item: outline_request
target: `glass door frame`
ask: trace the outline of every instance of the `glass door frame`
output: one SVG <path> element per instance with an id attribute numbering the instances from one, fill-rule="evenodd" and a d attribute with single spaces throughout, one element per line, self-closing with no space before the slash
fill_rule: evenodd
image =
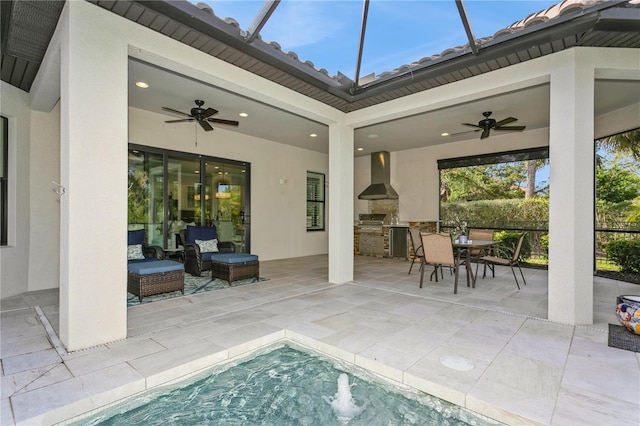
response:
<path id="1" fill-rule="evenodd" d="M 204 201 L 206 197 L 205 189 L 206 187 L 206 162 L 220 163 L 231 166 L 243 167 L 245 171 L 244 176 L 245 181 L 243 186 L 245 187 L 243 201 L 244 212 L 242 222 L 244 229 L 244 252 L 250 253 L 251 245 L 251 163 L 249 162 L 191 153 L 187 152 L 171 150 L 129 143 L 128 150 L 135 150 L 155 154 L 159 154 L 163 156 L 163 220 L 162 228 L 163 236 L 163 248 L 168 248 L 169 241 L 169 217 L 170 213 L 169 200 L 169 157 L 177 158 L 194 159 L 199 160 L 200 180 L 200 199 Z M 206 209 L 200 208 L 200 224 L 206 224 Z"/>

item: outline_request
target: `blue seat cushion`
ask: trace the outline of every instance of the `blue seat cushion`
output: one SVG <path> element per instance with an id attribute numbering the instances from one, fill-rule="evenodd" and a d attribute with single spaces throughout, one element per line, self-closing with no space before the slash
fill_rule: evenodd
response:
<path id="1" fill-rule="evenodd" d="M 258 257 L 259 256 L 245 253 L 230 253 L 218 252 L 214 257 L 213 255 L 211 260 L 222 263 L 234 264 L 235 263 L 242 263 L 254 261 L 258 261 Z"/>
<path id="2" fill-rule="evenodd" d="M 140 259 L 136 259 L 128 260 L 129 265 L 130 264 L 137 263 L 154 262 L 160 260 L 155 257 L 149 257 L 151 258 Z"/>
<path id="3" fill-rule="evenodd" d="M 133 273 L 137 275 L 145 275 L 163 273 L 185 269 L 183 263 L 167 260 L 154 260 L 156 261 L 144 262 L 137 262 L 129 263 L 127 268 L 129 272 Z"/>
<path id="4" fill-rule="evenodd" d="M 217 239 L 217 231 L 215 226 L 208 227 L 206 226 L 197 226 L 187 225 L 186 233 L 185 237 L 186 241 L 185 244 L 194 244 L 196 239 L 201 240 L 208 240 Z"/>
<path id="5" fill-rule="evenodd" d="M 145 229 L 142 229 L 138 230 L 128 231 L 128 245 L 134 245 L 139 244 L 144 245 L 145 243 Z"/>

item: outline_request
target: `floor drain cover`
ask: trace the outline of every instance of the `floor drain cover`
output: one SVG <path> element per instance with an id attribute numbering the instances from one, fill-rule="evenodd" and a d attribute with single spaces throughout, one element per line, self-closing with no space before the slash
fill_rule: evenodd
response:
<path id="1" fill-rule="evenodd" d="M 471 370 L 475 367 L 474 363 L 470 360 L 462 357 L 454 356 L 443 356 L 439 358 L 440 363 L 449 368 L 460 371 L 466 371 Z"/>

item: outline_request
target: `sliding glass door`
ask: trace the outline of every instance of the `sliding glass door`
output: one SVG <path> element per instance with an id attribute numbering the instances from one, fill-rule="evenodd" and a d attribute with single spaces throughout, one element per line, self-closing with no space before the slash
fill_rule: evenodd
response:
<path id="1" fill-rule="evenodd" d="M 245 225 L 248 226 L 245 219 L 246 169 L 246 165 L 241 163 L 207 162 L 205 166 L 205 176 L 204 197 L 206 217 L 216 225 L 220 241 L 232 241 L 236 244 L 236 252 L 244 252 L 245 245 Z"/>
<path id="2" fill-rule="evenodd" d="M 163 246 L 164 207 L 163 184 L 163 155 L 154 153 L 144 152 L 137 150 L 130 150 L 128 158 L 128 230 L 145 229 L 146 244 Z"/>
<path id="3" fill-rule="evenodd" d="M 236 246 L 236 252 L 249 252 L 249 189 L 248 184 L 250 167 L 248 163 L 138 146 L 130 146 L 129 157 L 129 229 L 145 228 L 147 243 L 171 249 L 179 247 L 178 233 L 188 225 L 217 226 L 220 241 L 233 241 Z"/>

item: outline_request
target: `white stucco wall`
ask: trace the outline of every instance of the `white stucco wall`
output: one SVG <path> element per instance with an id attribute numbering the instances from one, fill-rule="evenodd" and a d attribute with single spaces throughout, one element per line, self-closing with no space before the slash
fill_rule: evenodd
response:
<path id="1" fill-rule="evenodd" d="M 30 188 L 31 199 L 30 204 L 30 231 L 29 258 L 38 260 L 29 262 L 28 290 L 33 291 L 59 287 L 60 257 L 60 197 L 53 191 L 60 189 L 51 181 L 60 182 L 60 107 L 59 102 L 50 113 L 31 111 Z"/>
<path id="2" fill-rule="evenodd" d="M 30 151 L 31 113 L 27 105 L 28 101 L 28 94 L 2 81 L 0 85 L 0 114 L 8 118 L 9 134 L 9 237 L 7 246 L 0 247 L 0 294 L 2 298 L 28 291 L 29 262 L 30 216 Z"/>
<path id="3" fill-rule="evenodd" d="M 198 132 L 198 146 L 195 146 L 193 125 L 165 125 L 166 116 L 134 108 L 129 108 L 129 141 L 132 143 L 247 162 L 251 163 L 251 251 L 263 260 L 270 260 L 328 253 L 328 232 L 306 232 L 306 172 L 312 171 L 328 174 L 328 155 L 294 147 L 276 142 L 244 135 L 217 126 L 213 132 Z M 328 202 L 326 209 L 327 215 L 329 210 Z"/>
<path id="4" fill-rule="evenodd" d="M 543 146 L 548 145 L 548 129 L 538 129 L 520 133 L 499 134 L 480 142 L 476 139 L 391 153 L 391 183 L 399 195 L 399 220 L 404 221 L 424 221 L 437 220 L 439 216 L 439 174 L 437 166 L 437 160 L 514 150 Z M 367 213 L 368 201 L 357 200 L 357 195 L 369 185 L 370 179 L 370 157 L 358 157 L 355 161 L 354 198 L 356 207 L 355 218 L 360 213 Z"/>

